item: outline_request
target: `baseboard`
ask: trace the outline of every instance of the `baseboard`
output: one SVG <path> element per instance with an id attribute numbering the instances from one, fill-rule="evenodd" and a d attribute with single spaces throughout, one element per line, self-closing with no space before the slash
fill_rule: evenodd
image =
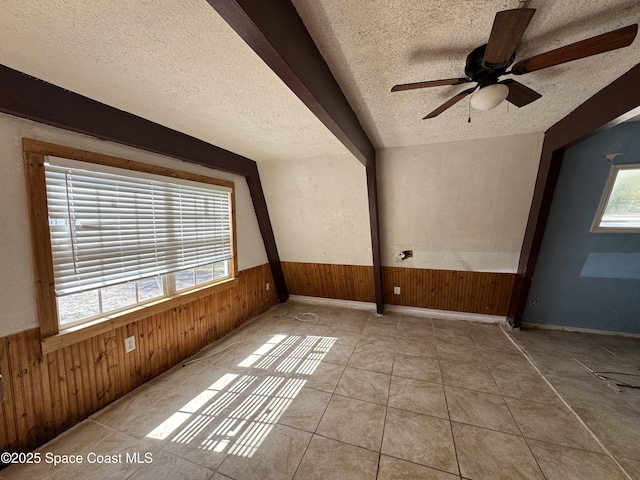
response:
<path id="1" fill-rule="evenodd" d="M 329 298 L 295 295 L 289 295 L 289 299 L 303 303 L 315 305 L 324 305 L 344 307 L 366 310 L 376 310 L 376 304 L 371 302 L 365 302 L 348 300 L 334 299 Z"/>
<path id="2" fill-rule="evenodd" d="M 385 304 L 385 312 L 402 314 L 448 320 L 460 320 L 484 323 L 498 324 L 506 322 L 506 317 L 502 316 L 449 311 Z M 376 303 L 314 297 L 297 295 L 289 295 L 290 300 L 297 301 L 303 303 L 318 305 L 326 305 L 353 308 L 367 310 L 376 310 Z"/>
<path id="3" fill-rule="evenodd" d="M 560 325 L 523 322 L 521 325 L 526 328 L 537 329 L 561 331 L 596 334 L 601 335 L 608 335 L 623 336 L 635 338 L 640 338 L 640 333 L 619 332 L 617 331 L 593 329 Z"/>

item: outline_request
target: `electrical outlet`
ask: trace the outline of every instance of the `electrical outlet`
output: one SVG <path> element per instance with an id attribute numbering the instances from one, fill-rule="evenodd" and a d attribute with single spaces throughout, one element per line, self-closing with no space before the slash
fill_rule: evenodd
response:
<path id="1" fill-rule="evenodd" d="M 266 291 L 269 291 L 270 289 L 270 284 L 268 281 L 266 284 Z"/>
<path id="2" fill-rule="evenodd" d="M 136 349 L 135 342 L 135 338 L 134 336 L 130 336 L 125 339 L 125 352 L 128 353 Z"/>
<path id="3" fill-rule="evenodd" d="M 401 291 L 399 286 L 394 286 L 394 287 L 393 291 L 394 295 L 400 295 L 400 291 Z"/>

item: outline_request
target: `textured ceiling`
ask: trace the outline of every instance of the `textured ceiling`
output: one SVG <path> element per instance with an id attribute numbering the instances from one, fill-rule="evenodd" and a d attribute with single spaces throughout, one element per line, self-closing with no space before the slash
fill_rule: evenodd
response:
<path id="1" fill-rule="evenodd" d="M 640 62 L 640 37 L 628 48 L 514 78 L 544 95 L 540 100 L 520 109 L 505 102 L 494 110 L 486 112 L 471 111 L 472 123 L 467 123 L 469 107 L 467 101 L 462 101 L 436 118 L 422 121 L 425 115 L 454 95 L 473 84 L 390 93 L 390 88 L 396 84 L 463 76 L 466 55 L 476 47 L 487 42 L 495 14 L 499 10 L 519 7 L 517 0 L 325 0 L 292 0 L 295 6 L 374 144 L 379 147 L 392 147 L 476 138 L 493 137 L 544 131 L 612 81 Z M 537 10 L 516 54 L 518 60 L 640 21 L 640 2 L 636 0 L 531 0 L 528 6 Z"/>
<path id="2" fill-rule="evenodd" d="M 297 158 L 312 155 L 350 154 L 324 126 L 217 14 L 204 0 L 110 0 L 102 2 L 87 0 L 3 0 L 0 12 L 0 63 L 120 109 L 127 111 L 256 160 Z"/>
<path id="3" fill-rule="evenodd" d="M 259 161 L 321 155 L 351 155 L 218 15 L 204 0 L 110 0 L 104 3 L 87 0 L 3 0 L 0 15 L 0 63 Z M 461 76 L 467 53 L 487 40 L 496 10 L 518 6 L 515 0 L 292 0 L 376 147 L 392 147 L 543 131 L 640 61 L 640 39 L 626 49 L 520 77 L 520 81 L 544 94 L 541 100 L 521 109 L 505 104 L 490 112 L 472 112 L 473 123 L 467 124 L 467 104 L 463 101 L 434 120 L 422 120 L 424 115 L 466 86 L 436 88 L 393 93 L 389 91 L 393 84 Z M 520 59 L 640 20 L 640 3 L 636 0 L 532 0 L 529 6 L 538 9 L 517 53 Z"/>

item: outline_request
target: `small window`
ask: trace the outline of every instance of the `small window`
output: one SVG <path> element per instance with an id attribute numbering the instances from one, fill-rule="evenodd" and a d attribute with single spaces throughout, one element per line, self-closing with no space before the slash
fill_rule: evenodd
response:
<path id="1" fill-rule="evenodd" d="M 613 166 L 595 219 L 591 228 L 591 232 L 640 232 L 640 164 L 622 164 Z"/>

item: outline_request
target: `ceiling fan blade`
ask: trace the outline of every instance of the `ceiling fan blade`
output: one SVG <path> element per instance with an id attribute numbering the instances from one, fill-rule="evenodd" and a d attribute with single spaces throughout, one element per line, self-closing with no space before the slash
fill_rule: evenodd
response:
<path id="1" fill-rule="evenodd" d="M 451 85 L 456 85 L 471 82 L 472 80 L 466 77 L 459 78 L 454 78 L 438 80 L 412 83 L 395 85 L 391 90 L 391 92 L 401 91 L 431 87 Z"/>
<path id="2" fill-rule="evenodd" d="M 530 22 L 536 10 L 531 8 L 521 8 L 501 11 L 496 14 L 489 39 L 486 48 L 482 63 L 485 68 L 500 68 L 506 66 L 514 53 L 520 42 L 521 38 Z"/>
<path id="3" fill-rule="evenodd" d="M 509 89 L 509 94 L 506 100 L 517 107 L 522 107 L 527 105 L 540 98 L 542 95 L 528 87 L 512 79 L 508 79 L 501 82 L 500 83 L 507 85 Z"/>
<path id="4" fill-rule="evenodd" d="M 550 67 L 566 63 L 579 59 L 603 53 L 628 46 L 633 42 L 637 34 L 638 28 L 638 24 L 633 24 L 622 28 L 575 43 L 544 53 L 529 58 L 516 63 L 511 70 L 512 74 L 520 75 Z"/>
<path id="5" fill-rule="evenodd" d="M 473 92 L 478 87 L 474 87 L 463 91 L 459 93 L 453 97 L 436 109 L 424 117 L 423 120 L 433 118 L 437 116 Z"/>

